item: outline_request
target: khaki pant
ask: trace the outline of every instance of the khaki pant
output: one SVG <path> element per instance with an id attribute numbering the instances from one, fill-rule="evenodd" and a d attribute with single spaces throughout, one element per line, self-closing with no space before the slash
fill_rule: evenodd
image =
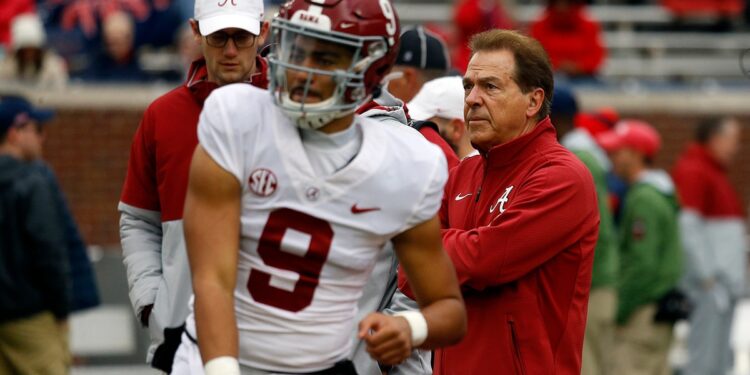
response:
<path id="1" fill-rule="evenodd" d="M 0 324 L 0 375 L 63 375 L 68 373 L 71 360 L 68 350 L 67 328 L 61 327 L 56 321 L 52 314 L 48 312 L 43 312 L 30 317 Z"/>
<path id="2" fill-rule="evenodd" d="M 655 323 L 653 319 L 656 312 L 656 305 L 650 304 L 638 308 L 631 316 L 626 325 L 617 329 L 616 336 L 616 347 L 613 374 L 618 375 L 666 375 L 670 373 L 668 354 L 672 338 L 672 325 L 663 323 Z"/>
<path id="3" fill-rule="evenodd" d="M 582 375 L 607 375 L 611 374 L 612 368 L 612 360 L 614 348 L 615 322 L 617 306 L 617 296 L 614 288 L 604 287 L 591 290 L 588 306 L 588 314 L 584 342 L 583 352 Z"/>

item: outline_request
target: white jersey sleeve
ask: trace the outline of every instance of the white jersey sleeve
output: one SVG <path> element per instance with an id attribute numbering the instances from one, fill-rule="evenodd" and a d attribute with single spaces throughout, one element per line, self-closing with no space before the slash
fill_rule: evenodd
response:
<path id="1" fill-rule="evenodd" d="M 224 95 L 216 89 L 206 100 L 199 119 L 198 130 L 199 144 L 217 164 L 237 178 L 240 183 L 244 180 L 243 176 L 244 166 L 244 152 L 241 146 L 243 139 L 233 126 L 230 118 L 228 106 Z"/>
<path id="2" fill-rule="evenodd" d="M 448 176 L 447 163 L 442 152 L 436 154 L 438 162 L 434 163 L 432 172 L 429 181 L 426 185 L 420 200 L 415 206 L 414 212 L 407 221 L 403 230 L 406 230 L 430 219 L 437 213 L 441 205 L 442 199 L 444 192 L 444 187 Z"/>

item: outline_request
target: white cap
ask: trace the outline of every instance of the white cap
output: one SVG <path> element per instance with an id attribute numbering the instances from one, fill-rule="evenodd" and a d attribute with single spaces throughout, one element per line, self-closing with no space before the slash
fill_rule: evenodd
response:
<path id="1" fill-rule="evenodd" d="M 17 16 L 13 20 L 11 26 L 11 41 L 12 47 L 16 50 L 27 47 L 41 48 L 45 45 L 46 35 L 41 20 L 36 14 L 28 13 Z"/>
<path id="2" fill-rule="evenodd" d="M 456 119 L 464 120 L 464 96 L 463 81 L 462 77 L 456 76 L 449 76 L 432 80 L 425 83 L 418 93 L 407 105 L 410 117 L 415 120 L 428 120 L 433 117 L 439 117 L 451 120 Z"/>
<path id="3" fill-rule="evenodd" d="M 263 19 L 264 5 L 263 0 L 195 0 L 194 17 L 199 23 L 200 33 L 204 36 L 211 34 L 222 29 L 231 28 L 239 28 L 256 35 L 260 34 L 260 23 Z"/>

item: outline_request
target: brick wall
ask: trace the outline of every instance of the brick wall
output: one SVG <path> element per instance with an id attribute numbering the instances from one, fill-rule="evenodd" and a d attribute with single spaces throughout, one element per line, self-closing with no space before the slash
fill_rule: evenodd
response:
<path id="1" fill-rule="evenodd" d="M 130 143 L 142 113 L 142 109 L 123 109 L 119 110 L 62 108 L 48 130 L 48 140 L 45 147 L 46 157 L 57 173 L 63 188 L 71 204 L 73 212 L 87 242 L 93 245 L 119 245 L 117 204 L 125 174 Z M 670 167 L 678 154 L 692 137 L 694 128 L 701 116 L 693 114 L 681 116 L 651 113 L 640 117 L 655 125 L 664 137 L 664 150 L 657 159 L 658 166 Z M 750 202 L 750 125 L 750 116 L 740 117 L 744 125 L 743 138 L 743 150 L 731 169 L 731 178 L 740 191 L 746 204 Z"/>
<path id="2" fill-rule="evenodd" d="M 137 110 L 73 110 L 58 110 L 55 118 L 47 129 L 47 140 L 45 146 L 45 157 L 55 170 L 86 242 L 91 245 L 108 245 L 119 244 L 117 204 L 125 175 L 131 140 L 139 122 L 142 112 Z"/>

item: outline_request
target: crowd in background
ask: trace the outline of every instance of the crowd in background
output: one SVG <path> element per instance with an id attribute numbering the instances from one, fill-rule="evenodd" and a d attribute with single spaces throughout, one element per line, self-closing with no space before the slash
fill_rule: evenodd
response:
<path id="1" fill-rule="evenodd" d="M 120 0 L 112 1 L 82 0 L 19 0 L 0 3 L 0 77 L 6 80 L 17 80 L 49 88 L 60 88 L 70 81 L 136 83 L 167 81 L 180 82 L 184 77 L 192 60 L 198 55 L 197 45 L 186 25 L 193 2 L 189 0 Z M 596 77 L 607 56 L 606 46 L 602 39 L 602 25 L 587 13 L 586 7 L 595 1 L 573 0 L 551 0 L 539 2 L 504 0 L 456 0 L 453 6 L 452 25 L 430 24 L 425 26 L 446 40 L 453 65 L 461 73 L 468 62 L 468 39 L 479 31 L 491 28 L 521 29 L 542 42 L 548 52 L 557 72 L 572 77 Z M 691 30 L 697 27 L 714 31 L 730 31 L 744 27 L 746 8 L 744 0 L 719 1 L 715 0 L 691 1 L 641 1 L 625 1 L 624 4 L 660 4 L 670 11 L 675 21 L 664 27 L 679 30 Z M 526 25 L 514 19 L 510 8 L 529 3 L 546 4 L 546 8 L 536 20 Z M 702 20 L 698 25 L 690 23 L 697 15 Z M 281 0 L 268 0 L 269 5 L 278 5 Z M 707 16 L 712 21 L 704 22 Z"/>

